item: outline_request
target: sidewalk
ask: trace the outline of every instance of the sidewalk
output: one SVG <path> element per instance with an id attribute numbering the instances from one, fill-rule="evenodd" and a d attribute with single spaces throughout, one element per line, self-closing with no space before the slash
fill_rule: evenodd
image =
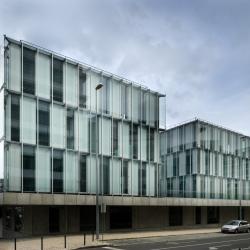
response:
<path id="1" fill-rule="evenodd" d="M 110 233 L 106 233 L 102 236 L 104 241 L 117 240 L 127 239 L 142 238 L 154 237 L 171 236 L 181 235 L 198 234 L 203 234 L 220 232 L 220 228 L 216 227 L 218 228 L 209 228 L 183 229 L 174 229 L 170 230 L 166 229 L 167 230 L 149 231 L 144 231 L 124 232 L 120 232 L 118 233 L 114 232 Z"/>
<path id="2" fill-rule="evenodd" d="M 200 234 L 215 233 L 221 230 L 218 228 L 198 228 L 194 229 L 178 229 L 151 231 L 144 231 L 122 232 L 114 232 L 104 233 L 102 241 L 102 235 L 100 235 L 100 241 L 95 241 L 97 240 L 92 241 L 92 235 L 86 235 L 85 247 L 83 241 L 83 235 L 77 235 L 67 236 L 67 241 L 66 248 L 64 248 L 64 236 L 51 236 L 43 237 L 43 250 L 62 250 L 67 249 L 69 250 L 74 249 L 85 248 L 96 246 L 104 246 L 111 245 L 110 241 L 115 240 L 121 240 L 153 237 L 172 236 L 181 235 Z M 21 238 L 17 239 L 16 248 L 18 250 L 41 250 L 41 237 L 32 237 L 30 238 Z M 5 239 L 0 241 L 0 250 L 14 250 L 14 240 Z"/>

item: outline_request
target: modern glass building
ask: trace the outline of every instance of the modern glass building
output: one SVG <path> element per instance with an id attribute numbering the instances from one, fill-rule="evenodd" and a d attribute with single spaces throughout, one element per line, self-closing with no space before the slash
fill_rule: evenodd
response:
<path id="1" fill-rule="evenodd" d="M 4 43 L 0 51 L 0 212 L 0 237 L 39 235 L 51 233 L 78 233 L 82 231 L 95 229 L 96 217 L 96 190 L 100 195 L 102 230 L 121 229 L 167 228 L 171 226 L 197 226 L 211 224 L 217 225 L 227 220 L 239 217 L 250 217 L 250 193 L 249 178 L 250 138 L 229 130 L 198 120 L 194 121 L 166 130 L 166 102 L 165 95 L 118 76 L 29 43 L 4 37 Z"/>
<path id="2" fill-rule="evenodd" d="M 162 183 L 163 194 L 172 197 L 189 197 L 196 198 L 219 199 L 250 200 L 250 138 L 241 134 L 201 120 L 196 119 L 190 122 L 182 124 L 173 128 L 169 129 L 161 135 L 161 154 L 164 165 L 162 176 L 164 176 Z"/>

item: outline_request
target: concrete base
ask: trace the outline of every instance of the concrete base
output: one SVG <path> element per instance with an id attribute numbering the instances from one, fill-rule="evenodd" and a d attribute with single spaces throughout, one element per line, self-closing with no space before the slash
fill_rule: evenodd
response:
<path id="1" fill-rule="evenodd" d="M 19 237 L 35 235 L 46 235 L 51 234 L 51 227 L 54 226 L 55 222 L 51 221 L 50 214 L 51 207 L 57 208 L 58 213 L 58 230 L 52 234 L 79 233 L 82 231 L 95 231 L 95 206 L 11 206 L 1 206 L 3 216 L 2 223 L 2 236 L 6 238 L 11 237 Z M 127 227 L 122 225 L 123 222 L 118 221 L 115 225 L 120 226 L 119 230 L 140 230 L 180 228 L 209 227 L 219 226 L 229 220 L 238 218 L 239 212 L 238 207 L 219 207 L 219 212 L 217 217 L 218 221 L 209 224 L 208 215 L 208 208 L 211 217 L 211 207 L 201 207 L 201 211 L 200 224 L 196 225 L 196 207 L 191 206 L 182 208 L 182 220 L 181 225 L 171 227 L 169 222 L 171 214 L 169 214 L 170 207 L 164 206 L 147 207 L 145 206 L 134 206 L 127 210 L 132 212 L 131 218 L 128 214 L 119 214 L 120 218 L 127 216 L 131 219 L 131 226 Z M 110 212 L 112 207 L 108 206 L 106 214 L 100 215 L 100 231 L 104 230 L 106 232 L 111 230 L 111 219 Z M 250 207 L 244 207 L 244 219 L 250 220 Z M 115 211 L 119 211 L 120 207 L 116 207 Z M 113 220 L 115 218 L 119 218 L 112 215 Z"/>

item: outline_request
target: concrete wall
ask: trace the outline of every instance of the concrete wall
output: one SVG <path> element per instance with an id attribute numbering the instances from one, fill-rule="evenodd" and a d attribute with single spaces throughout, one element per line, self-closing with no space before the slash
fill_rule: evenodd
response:
<path id="1" fill-rule="evenodd" d="M 133 207 L 132 212 L 132 228 L 136 229 L 155 228 L 164 228 L 168 226 L 168 207 Z"/>
<path id="2" fill-rule="evenodd" d="M 13 237 L 33 235 L 45 235 L 49 234 L 49 206 L 23 206 L 23 219 L 22 217 L 23 225 L 21 232 L 15 232 L 15 220 L 14 216 L 15 206 L 10 206 L 8 207 L 3 207 L 3 237 Z M 131 230 L 150 229 L 165 229 L 169 228 L 169 207 L 165 206 L 160 207 L 160 206 L 151 207 L 145 206 L 134 206 L 132 209 L 132 226 Z M 238 207 L 220 207 L 220 219 L 219 224 L 207 224 L 207 207 L 201 207 L 201 225 L 195 225 L 195 211 L 196 207 L 183 207 L 183 226 L 170 227 L 173 228 L 204 227 L 214 227 L 224 223 L 229 220 L 238 218 Z M 80 206 L 58 206 L 59 210 L 60 226 L 60 230 L 58 233 L 80 233 Z M 104 230 L 106 231 L 110 230 L 110 208 L 108 205 L 106 214 L 100 216 L 100 229 L 102 232 L 102 225 L 104 225 Z M 6 210 L 11 211 L 10 226 L 7 230 L 6 226 Z M 245 219 L 250 221 L 250 207 L 245 207 Z M 95 212 L 95 207 L 89 207 L 86 211 L 87 218 L 91 218 L 88 215 L 91 208 L 91 212 Z"/>

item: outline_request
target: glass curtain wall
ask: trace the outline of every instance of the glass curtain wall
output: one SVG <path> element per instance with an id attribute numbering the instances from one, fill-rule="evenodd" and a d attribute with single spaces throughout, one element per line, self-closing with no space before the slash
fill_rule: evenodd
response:
<path id="1" fill-rule="evenodd" d="M 102 186 L 102 192 L 107 195 L 117 194 L 115 195 L 153 196 L 158 186 L 158 152 L 157 127 L 159 114 L 158 105 L 158 94 L 128 81 L 109 76 L 104 73 L 77 63 L 42 49 L 19 43 L 15 44 L 10 42 L 5 53 L 5 57 L 7 68 L 7 87 L 9 91 L 6 100 L 6 136 L 10 142 L 6 150 L 6 162 L 8 181 L 8 190 L 12 191 L 68 193 L 95 193 L 96 179 L 96 148 L 98 152 L 98 164 L 100 164 Z M 104 85 L 96 94 L 95 87 L 100 83 Z M 12 160 L 11 154 L 19 155 L 19 159 Z M 98 114 L 96 134 L 96 100 Z M 21 145 L 16 145 L 12 142 L 19 142 Z"/>

